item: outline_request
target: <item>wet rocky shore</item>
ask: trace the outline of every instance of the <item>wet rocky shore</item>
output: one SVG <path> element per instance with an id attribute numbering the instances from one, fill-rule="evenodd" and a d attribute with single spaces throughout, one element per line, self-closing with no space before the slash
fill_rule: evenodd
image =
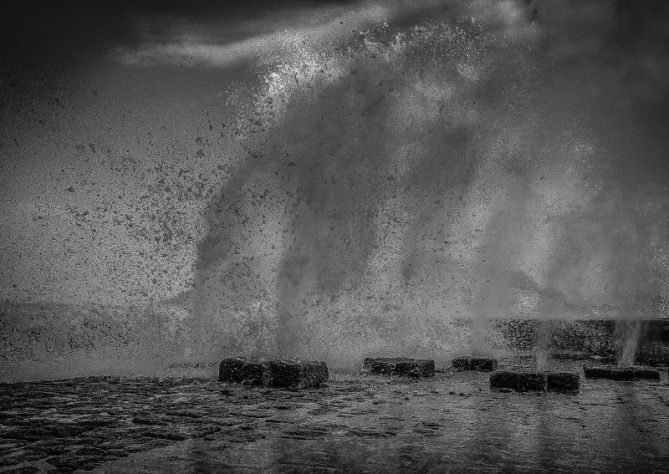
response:
<path id="1" fill-rule="evenodd" d="M 122 378 L 102 377 L 0 385 L 0 472 L 67 472 L 91 470 L 99 472 L 283 472 L 479 470 L 575 470 L 629 471 L 663 472 L 669 467 L 669 384 L 665 370 L 660 381 L 625 382 L 582 378 L 580 391 L 575 394 L 546 393 L 542 394 L 497 393 L 489 389 L 489 374 L 481 372 L 458 372 L 439 368 L 434 377 L 425 379 L 333 372 L 326 387 L 314 389 L 276 389 L 217 382 L 215 374 L 194 378 Z M 550 361 L 558 370 L 579 370 L 580 362 Z M 513 369 L 528 363 L 528 359 L 500 360 L 502 369 Z"/>

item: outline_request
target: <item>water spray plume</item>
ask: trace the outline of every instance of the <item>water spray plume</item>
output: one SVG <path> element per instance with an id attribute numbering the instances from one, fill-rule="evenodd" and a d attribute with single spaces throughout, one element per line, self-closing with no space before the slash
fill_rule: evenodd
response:
<path id="1" fill-rule="evenodd" d="M 471 352 L 483 355 L 490 350 L 485 339 L 486 320 L 517 317 L 544 319 L 622 317 L 631 303 L 635 312 L 649 290 L 666 300 L 667 267 L 659 260 L 666 252 L 666 241 L 657 238 L 668 229 L 666 194 L 653 184 L 668 171 L 657 155 L 666 138 L 647 134 L 643 143 L 633 141 L 641 127 L 624 118 L 649 107 L 629 89 L 642 86 L 608 81 L 614 59 L 640 82 L 647 77 L 627 51 L 609 43 L 602 32 L 620 27 L 613 5 L 609 16 L 580 18 L 580 24 L 564 12 L 545 24 L 538 23 L 544 3 L 533 7 L 534 15 L 517 2 L 505 2 L 502 11 L 476 2 L 469 13 L 455 8 L 416 28 L 379 26 L 324 51 L 305 42 L 288 49 L 275 62 L 267 61 L 264 82 L 254 100 L 254 118 L 242 120 L 244 140 L 250 157 L 210 204 L 207 215 L 210 231 L 200 245 L 195 287 L 188 297 L 194 317 L 208 332 L 217 327 L 224 333 L 211 339 L 218 350 L 229 353 L 258 348 L 288 357 L 311 353 L 342 364 L 390 346 L 409 355 L 428 356 L 467 347 L 466 337 L 453 328 L 458 317 L 472 320 Z M 558 35 L 564 29 L 581 29 L 602 53 L 601 59 L 586 67 L 573 57 L 577 48 L 570 36 Z M 256 323 L 276 330 L 276 336 L 250 345 L 234 328 Z M 251 314 L 247 309 L 261 302 L 264 314 Z M 609 98 L 625 92 L 613 106 Z M 600 22 L 598 31 L 586 26 Z M 647 317 L 657 309 L 645 307 Z"/>

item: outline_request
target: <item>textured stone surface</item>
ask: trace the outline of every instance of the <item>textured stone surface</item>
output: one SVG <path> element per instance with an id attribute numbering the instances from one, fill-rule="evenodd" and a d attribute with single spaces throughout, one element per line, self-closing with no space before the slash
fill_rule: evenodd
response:
<path id="1" fill-rule="evenodd" d="M 586 378 L 604 378 L 612 380 L 634 380 L 634 371 L 631 369 L 623 369 L 616 367 L 607 367 L 602 366 L 598 367 L 584 367 L 584 374 Z"/>
<path id="2" fill-rule="evenodd" d="M 267 369 L 262 360 L 256 359 L 249 359 L 240 357 L 224 359 L 220 364 L 219 369 L 219 382 L 231 382 L 257 386 L 264 384 L 263 377 Z"/>
<path id="3" fill-rule="evenodd" d="M 434 375 L 435 364 L 434 360 L 424 359 L 398 358 L 365 358 L 363 364 L 363 369 L 367 372 L 375 374 L 404 376 L 415 377 L 429 377 Z"/>
<path id="4" fill-rule="evenodd" d="M 219 368 L 219 382 L 228 382 L 241 383 L 247 385 L 273 387 L 296 388 L 315 388 L 327 383 L 329 375 L 327 365 L 321 361 L 289 360 L 270 360 L 255 358 L 236 357 L 225 359 L 221 362 Z"/>
<path id="5" fill-rule="evenodd" d="M 269 374 L 268 387 L 275 387 L 307 388 L 318 387 L 328 382 L 329 375 L 327 365 L 322 361 L 284 360 L 272 360 L 268 362 L 269 370 Z"/>
<path id="6" fill-rule="evenodd" d="M 452 361 L 452 367 L 454 370 L 461 371 L 465 371 L 469 370 L 470 357 L 458 357 L 458 358 L 454 358 Z"/>
<path id="7" fill-rule="evenodd" d="M 635 367 L 633 368 L 635 379 L 661 380 L 660 379 L 660 373 L 658 370 L 643 368 Z"/>
<path id="8" fill-rule="evenodd" d="M 642 379 L 659 380 L 660 378 L 660 373 L 656 370 L 636 367 L 622 368 L 610 366 L 600 366 L 598 367 L 584 367 L 584 373 L 586 378 L 601 378 L 622 381 L 629 381 Z"/>
<path id="9" fill-rule="evenodd" d="M 511 389 L 519 392 L 536 391 L 546 391 L 546 380 L 547 378 L 545 373 L 531 372 L 498 371 L 491 374 L 490 379 L 490 387 L 493 389 Z"/>
<path id="10" fill-rule="evenodd" d="M 519 371 L 497 371 L 490 375 L 490 387 L 494 389 L 505 389 L 514 390 L 520 392 L 539 391 L 578 392 L 580 385 L 580 378 L 577 373 L 569 372 L 541 372 Z"/>
<path id="11" fill-rule="evenodd" d="M 580 377 L 578 373 L 566 372 L 547 372 L 546 376 L 547 378 L 547 391 L 572 392 L 578 391 L 580 386 Z"/>
<path id="12" fill-rule="evenodd" d="M 665 472 L 669 451 L 669 403 L 665 374 L 663 383 L 639 383 L 621 388 L 617 384 L 583 380 L 586 389 L 573 396 L 516 397 L 488 389 L 488 377 L 476 372 L 436 373 L 433 378 L 371 377 L 348 373 L 333 373 L 328 386 L 317 390 L 294 390 L 218 383 L 215 365 L 210 367 L 207 379 L 185 378 L 126 378 L 99 377 L 51 382 L 0 384 L 0 472 L 70 472 L 87 469 L 111 473 L 148 472 L 301 472 L 352 471 L 358 472 L 475 471 L 570 471 L 584 465 L 598 472 Z M 581 365 L 559 362 L 556 372 L 572 371 Z M 501 368 L 528 362 L 501 359 Z M 545 456 L 547 445 L 560 454 Z M 611 449 L 611 440 L 619 440 L 615 450 Z M 481 446 L 486 446 L 486 456 L 481 456 Z"/>
<path id="13" fill-rule="evenodd" d="M 490 372 L 496 370 L 498 365 L 497 360 L 493 358 L 477 357 L 460 357 L 452 360 L 452 366 L 455 370 L 462 371 L 477 371 Z"/>

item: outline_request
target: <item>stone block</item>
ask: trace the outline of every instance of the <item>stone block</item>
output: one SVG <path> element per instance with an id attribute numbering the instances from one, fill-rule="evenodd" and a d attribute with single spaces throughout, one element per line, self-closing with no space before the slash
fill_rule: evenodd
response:
<path id="1" fill-rule="evenodd" d="M 454 358 L 452 361 L 452 367 L 454 370 L 461 371 L 467 371 L 469 370 L 470 358 L 468 357 L 457 357 L 459 358 Z"/>
<path id="2" fill-rule="evenodd" d="M 634 371 L 630 369 L 623 369 L 616 367 L 604 367 L 606 366 L 588 367 L 584 367 L 584 374 L 586 378 L 596 379 L 601 378 L 621 381 L 630 380 L 634 380 Z"/>
<path id="3" fill-rule="evenodd" d="M 584 367 L 584 373 L 586 378 L 601 378 L 619 381 L 628 381 L 644 379 L 659 380 L 660 378 L 660 372 L 656 370 L 636 367 L 622 368 L 610 366 L 600 366 L 598 367 Z"/>
<path id="4" fill-rule="evenodd" d="M 367 372 L 375 374 L 415 377 L 429 377 L 434 375 L 435 368 L 435 364 L 434 360 L 424 359 L 401 358 L 365 358 L 363 364 L 363 369 Z"/>
<path id="5" fill-rule="evenodd" d="M 304 388 L 318 387 L 328 382 L 329 375 L 327 365 L 322 361 L 284 360 L 269 360 L 269 379 L 266 386 L 273 387 Z"/>
<path id="6" fill-rule="evenodd" d="M 247 385 L 286 388 L 310 388 L 317 387 L 327 382 L 329 375 L 327 365 L 322 361 L 267 359 L 240 357 L 235 357 L 222 360 L 219 367 L 219 382 L 233 382 Z"/>
<path id="7" fill-rule="evenodd" d="M 637 367 L 633 367 L 635 379 L 659 380 L 660 380 L 660 372 L 657 370 Z"/>
<path id="8" fill-rule="evenodd" d="M 490 389 L 510 389 L 518 392 L 537 391 L 545 391 L 547 384 L 547 377 L 545 373 L 529 372 L 495 371 L 490 375 Z"/>
<path id="9" fill-rule="evenodd" d="M 579 390 L 580 384 L 580 377 L 578 373 L 562 372 L 549 372 L 546 374 L 547 380 L 547 391 L 570 392 L 574 392 Z"/>
<path id="10" fill-rule="evenodd" d="M 477 371 L 490 372 L 497 369 L 497 360 L 492 358 L 478 357 L 460 357 L 452 360 L 452 368 L 458 371 Z"/>
<path id="11" fill-rule="evenodd" d="M 222 360 L 219 366 L 219 382 L 230 382 L 239 383 L 247 385 L 259 386 L 264 385 L 264 377 L 266 374 L 267 368 L 264 361 L 260 359 L 241 357 L 235 357 Z"/>
<path id="12" fill-rule="evenodd" d="M 497 369 L 497 360 L 492 358 L 476 357 L 472 357 L 470 360 L 470 370 L 476 371 L 491 372 Z"/>

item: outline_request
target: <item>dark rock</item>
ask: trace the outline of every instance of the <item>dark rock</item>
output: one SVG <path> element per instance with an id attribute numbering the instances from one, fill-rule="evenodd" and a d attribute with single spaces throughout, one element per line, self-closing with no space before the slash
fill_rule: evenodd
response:
<path id="1" fill-rule="evenodd" d="M 493 389 L 512 389 L 518 392 L 537 391 L 545 391 L 547 384 L 547 377 L 545 373 L 525 372 L 497 371 L 490 375 L 490 387 Z"/>
<path id="2" fill-rule="evenodd" d="M 470 360 L 470 370 L 487 372 L 497 370 L 497 360 L 492 358 L 488 358 L 472 357 Z"/>
<path id="3" fill-rule="evenodd" d="M 469 370 L 470 358 L 468 357 L 457 357 L 459 358 L 454 358 L 452 361 L 452 368 L 458 371 L 467 371 Z"/>
<path id="4" fill-rule="evenodd" d="M 584 374 L 586 378 L 602 378 L 621 381 L 628 380 L 634 380 L 634 372 L 630 369 L 623 369 L 616 367 L 584 367 Z"/>
<path id="5" fill-rule="evenodd" d="M 287 360 L 270 360 L 240 357 L 222 360 L 219 369 L 219 381 L 240 383 L 249 385 L 284 388 L 306 388 L 319 387 L 327 382 L 329 375 L 327 365 L 321 361 Z"/>
<path id="6" fill-rule="evenodd" d="M 517 383 L 516 390 L 520 392 L 531 391 L 541 391 L 546 389 L 546 380 L 547 378 L 545 373 L 525 373 L 519 372 L 517 376 Z"/>
<path id="7" fill-rule="evenodd" d="M 243 357 L 227 358 L 221 362 L 219 368 L 219 382 L 232 382 L 253 385 L 264 385 L 263 380 L 263 376 L 267 370 L 266 361 L 259 359 L 252 359 Z"/>
<path id="8" fill-rule="evenodd" d="M 660 373 L 658 370 L 634 367 L 633 369 L 635 377 L 635 379 L 643 379 L 656 380 L 660 380 Z"/>
<path id="9" fill-rule="evenodd" d="M 602 378 L 620 381 L 628 381 L 640 379 L 645 379 L 660 380 L 660 372 L 653 369 L 649 369 L 633 367 L 625 368 L 601 366 L 599 367 L 584 367 L 584 373 L 586 378 Z"/>
<path id="10" fill-rule="evenodd" d="M 476 357 L 460 357 L 452 360 L 452 365 L 455 370 L 462 371 L 478 371 L 489 372 L 497 369 L 497 360 L 492 358 Z"/>
<path id="11" fill-rule="evenodd" d="M 547 391 L 570 392 L 574 392 L 579 390 L 580 384 L 580 377 L 578 373 L 562 372 L 549 372 L 546 374 L 547 382 Z"/>
<path id="12" fill-rule="evenodd" d="M 435 368 L 435 364 L 434 360 L 424 359 L 419 359 L 401 358 L 365 358 L 363 364 L 363 369 L 367 372 L 375 374 L 404 376 L 415 377 L 429 377 L 434 375 Z"/>
<path id="13" fill-rule="evenodd" d="M 327 365 L 322 361 L 282 360 L 273 360 L 269 362 L 269 381 L 267 386 L 274 387 L 301 388 L 305 388 L 318 387 L 327 382 L 329 377 Z"/>

